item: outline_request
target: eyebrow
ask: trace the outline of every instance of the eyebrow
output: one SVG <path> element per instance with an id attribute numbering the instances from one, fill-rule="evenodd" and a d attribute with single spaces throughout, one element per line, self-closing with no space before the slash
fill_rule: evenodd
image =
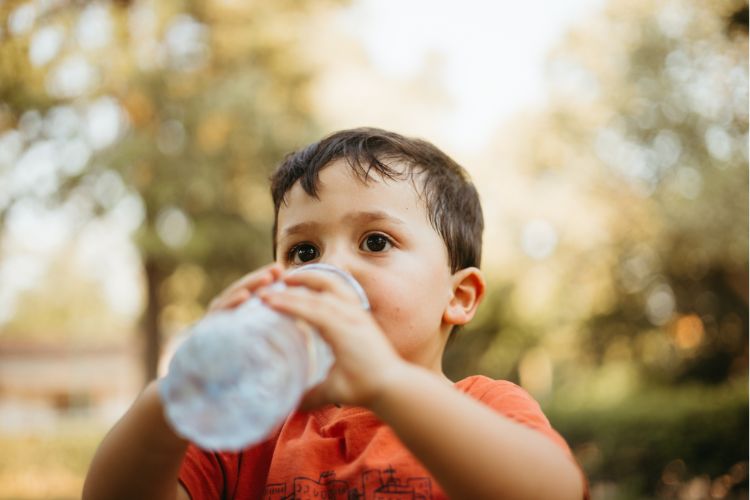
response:
<path id="1" fill-rule="evenodd" d="M 361 211 L 350 213 L 344 216 L 341 220 L 348 222 L 368 223 L 373 222 L 383 221 L 398 225 L 404 225 L 404 221 L 389 214 L 383 211 Z M 283 229 L 279 237 L 283 237 L 314 230 L 321 225 L 316 222 L 302 222 Z"/>

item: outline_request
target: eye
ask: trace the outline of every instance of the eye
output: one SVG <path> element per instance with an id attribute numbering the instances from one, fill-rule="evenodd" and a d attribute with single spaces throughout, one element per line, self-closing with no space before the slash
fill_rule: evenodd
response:
<path id="1" fill-rule="evenodd" d="M 360 244 L 360 249 L 371 252 L 383 252 L 383 251 L 391 248 L 392 244 L 391 240 L 386 236 L 382 234 L 377 233 L 373 233 L 366 236 L 361 245 Z"/>
<path id="2" fill-rule="evenodd" d="M 302 264 L 316 259 L 319 255 L 318 249 L 313 245 L 306 243 L 302 243 L 294 246 L 289 250 L 287 257 L 288 261 L 294 264 Z"/>

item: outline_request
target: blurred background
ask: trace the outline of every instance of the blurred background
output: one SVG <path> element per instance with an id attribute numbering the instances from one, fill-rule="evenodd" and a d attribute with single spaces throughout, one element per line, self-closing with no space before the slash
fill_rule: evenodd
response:
<path id="1" fill-rule="evenodd" d="M 88 464 L 99 441 L 147 381 L 160 374 L 178 333 L 202 315 L 209 300 L 229 282 L 270 260 L 272 210 L 266 177 L 285 153 L 338 129 L 368 124 L 431 140 L 467 168 L 480 190 L 487 218 L 483 266 L 491 287 L 477 318 L 446 352 L 445 369 L 454 380 L 475 372 L 518 382 L 538 399 L 555 427 L 567 438 L 591 481 L 592 498 L 748 498 L 748 4 L 742 0 L 585 0 L 506 2 L 413 0 L 131 1 L 0 0 L 0 498 L 78 498 Z"/>

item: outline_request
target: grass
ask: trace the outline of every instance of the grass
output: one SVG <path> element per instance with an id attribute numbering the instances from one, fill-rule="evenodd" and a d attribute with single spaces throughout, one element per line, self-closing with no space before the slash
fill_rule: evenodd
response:
<path id="1" fill-rule="evenodd" d="M 50 434 L 11 434 L 0 432 L 0 500 L 59 499 L 80 499 L 84 478 L 91 459 L 106 430 L 79 427 L 65 428 Z"/>

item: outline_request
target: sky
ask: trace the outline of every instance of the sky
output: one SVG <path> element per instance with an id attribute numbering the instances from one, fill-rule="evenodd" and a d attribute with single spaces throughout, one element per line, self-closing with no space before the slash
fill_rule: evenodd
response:
<path id="1" fill-rule="evenodd" d="M 601 9 L 604 0 L 527 0 L 520 2 L 469 0 L 458 2 L 447 0 L 360 0 L 347 10 L 345 18 L 353 34 L 362 40 L 374 66 L 387 75 L 405 78 L 413 77 L 422 66 L 422 61 L 432 54 L 438 54 L 442 62 L 440 75 L 441 83 L 455 102 L 455 112 L 446 136 L 454 138 L 454 148 L 478 149 L 484 146 L 499 122 L 527 106 L 545 103 L 544 66 L 546 55 L 560 41 L 567 31 Z"/>

